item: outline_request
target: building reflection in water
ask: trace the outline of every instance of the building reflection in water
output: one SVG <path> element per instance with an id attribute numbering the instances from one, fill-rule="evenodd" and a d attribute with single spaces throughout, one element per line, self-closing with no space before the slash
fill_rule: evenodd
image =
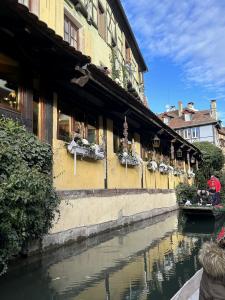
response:
<path id="1" fill-rule="evenodd" d="M 187 237 L 177 231 L 177 215 L 173 214 L 157 223 L 141 229 L 132 231 L 112 239 L 92 249 L 89 249 L 78 256 L 71 257 L 49 267 L 49 274 L 54 278 L 60 275 L 68 279 L 61 285 L 52 283 L 52 287 L 61 295 L 65 295 L 69 292 L 75 300 L 102 299 L 109 299 L 113 300 L 126 299 L 147 299 L 148 295 L 155 293 L 162 295 L 165 287 L 165 283 L 169 282 L 171 277 L 176 276 L 176 264 L 184 262 L 192 253 L 199 239 L 194 237 Z M 188 275 L 184 269 L 184 274 L 181 278 L 181 284 Z M 74 269 L 70 267 L 75 265 Z M 195 265 L 195 269 L 199 266 Z M 106 274 L 103 277 L 102 273 Z"/>
<path id="2" fill-rule="evenodd" d="M 83 242 L 79 248 L 75 245 L 62 248 L 48 256 L 44 256 L 39 263 L 39 267 L 30 265 L 25 272 L 20 268 L 19 277 L 15 271 L 8 274 L 4 280 L 0 279 L 1 289 L 1 295 L 8 296 L 2 299 L 27 299 L 38 300 L 41 293 L 43 299 L 103 300 L 128 300 L 169 299 L 199 268 L 197 257 L 201 243 L 211 238 L 215 230 L 209 233 L 197 233 L 195 224 L 187 229 L 182 219 L 177 217 L 177 213 L 171 213 L 114 232 Z M 15 291 L 9 287 L 13 286 Z"/>

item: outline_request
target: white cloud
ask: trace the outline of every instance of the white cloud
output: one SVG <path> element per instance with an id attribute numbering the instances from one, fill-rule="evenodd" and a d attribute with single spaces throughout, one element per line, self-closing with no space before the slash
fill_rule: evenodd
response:
<path id="1" fill-rule="evenodd" d="M 148 61 L 155 57 L 168 57 L 175 63 L 181 65 L 187 81 L 211 89 L 213 89 L 220 93 L 225 91 L 225 1 L 221 0 L 184 0 L 180 1 L 176 0 L 121 0 L 140 43 L 147 54 Z"/>

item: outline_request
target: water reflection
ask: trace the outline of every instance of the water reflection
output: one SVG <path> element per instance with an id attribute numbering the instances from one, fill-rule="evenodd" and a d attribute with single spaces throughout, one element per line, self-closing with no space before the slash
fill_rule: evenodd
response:
<path id="1" fill-rule="evenodd" d="M 84 242 L 77 247 L 77 245 L 62 248 L 39 259 L 33 258 L 29 262 L 25 261 L 19 264 L 14 264 L 8 274 L 0 279 L 1 293 L 1 299 L 6 300 L 16 299 L 20 300 L 53 299 L 94 300 L 104 300 L 169 299 L 199 268 L 197 257 L 201 243 L 213 237 L 220 224 L 214 224 L 209 221 L 200 225 L 185 220 L 175 212 L 152 219 L 106 235 L 102 235 Z"/>

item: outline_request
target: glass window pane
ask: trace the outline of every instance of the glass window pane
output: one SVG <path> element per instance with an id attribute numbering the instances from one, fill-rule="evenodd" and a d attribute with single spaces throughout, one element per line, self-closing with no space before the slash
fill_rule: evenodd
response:
<path id="1" fill-rule="evenodd" d="M 78 36 L 79 32 L 77 31 L 79 30 L 65 15 L 64 22 L 64 40 L 66 41 L 72 46 L 76 49 L 78 49 Z"/>
<path id="2" fill-rule="evenodd" d="M 69 141 L 70 139 L 70 116 L 65 114 L 60 111 L 59 110 L 58 121 L 58 138 L 63 140 L 65 141 Z"/>
<path id="3" fill-rule="evenodd" d="M 87 132 L 87 139 L 89 142 L 90 143 L 96 143 L 96 128 L 94 126 L 90 125 L 88 125 Z"/>
<path id="4" fill-rule="evenodd" d="M 18 110 L 19 108 L 18 93 L 17 89 L 14 88 L 7 84 L 7 81 L 0 79 L 0 105 L 5 107 Z"/>

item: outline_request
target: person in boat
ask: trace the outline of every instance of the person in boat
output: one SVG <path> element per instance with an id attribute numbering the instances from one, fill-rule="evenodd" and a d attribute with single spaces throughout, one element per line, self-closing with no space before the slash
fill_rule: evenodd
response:
<path id="1" fill-rule="evenodd" d="M 209 202 L 209 191 L 205 190 L 198 190 L 197 192 L 198 200 L 198 204 L 199 206 L 208 204 Z"/>
<path id="2" fill-rule="evenodd" d="M 199 253 L 199 261 L 203 268 L 203 273 L 201 281 L 200 286 L 199 300 L 213 300 L 211 299 L 220 300 L 225 299 L 225 227 L 223 227 L 218 236 L 216 242 L 207 242 L 203 244 L 201 249 Z"/>
<path id="3" fill-rule="evenodd" d="M 220 202 L 220 196 L 221 184 L 218 178 L 216 178 L 213 174 L 209 180 L 208 180 L 207 184 L 209 188 L 209 191 L 212 196 L 212 205 L 218 205 Z"/>

